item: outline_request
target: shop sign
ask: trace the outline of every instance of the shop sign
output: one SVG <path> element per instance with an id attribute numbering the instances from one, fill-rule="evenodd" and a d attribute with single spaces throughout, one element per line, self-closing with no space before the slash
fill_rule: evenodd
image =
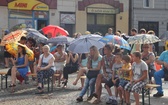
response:
<path id="1" fill-rule="evenodd" d="M 8 9 L 12 9 L 27 10 L 39 10 L 48 11 L 49 9 L 48 5 L 45 4 L 39 1 L 35 0 L 18 0 L 8 3 Z"/>
<path id="2" fill-rule="evenodd" d="M 108 14 L 115 14 L 119 13 L 119 9 L 117 8 L 118 9 L 112 8 L 87 8 L 87 13 L 95 13 Z"/>

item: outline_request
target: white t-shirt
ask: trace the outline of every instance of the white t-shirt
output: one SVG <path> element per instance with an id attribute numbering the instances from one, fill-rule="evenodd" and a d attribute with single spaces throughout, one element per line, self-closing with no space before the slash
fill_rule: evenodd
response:
<path id="1" fill-rule="evenodd" d="M 136 80 L 140 79 L 142 77 L 143 73 L 143 71 L 148 70 L 148 67 L 146 63 L 142 60 L 141 61 L 141 62 L 137 64 L 136 62 L 133 62 L 132 66 L 133 74 L 133 79 Z M 147 77 L 146 79 L 143 81 L 147 81 Z"/>
<path id="2" fill-rule="evenodd" d="M 42 53 L 40 56 L 40 59 L 42 59 L 42 56 L 43 58 L 42 62 L 45 63 L 49 63 L 49 61 L 51 58 L 55 59 L 53 55 L 51 53 L 46 57 L 44 57 Z M 51 68 L 52 69 L 55 71 L 56 69 L 54 65 L 54 61 Z"/>

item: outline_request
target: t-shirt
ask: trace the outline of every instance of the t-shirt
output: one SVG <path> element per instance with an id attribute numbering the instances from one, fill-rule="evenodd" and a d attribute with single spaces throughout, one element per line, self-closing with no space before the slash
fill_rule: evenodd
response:
<path id="1" fill-rule="evenodd" d="M 113 72 L 114 70 L 115 76 L 115 77 L 119 77 L 119 69 L 121 69 L 123 65 L 122 63 L 114 63 L 112 67 Z"/>
<path id="2" fill-rule="evenodd" d="M 99 61 L 103 60 L 102 59 L 102 56 L 100 54 L 98 58 L 96 61 L 92 60 L 92 66 L 93 70 L 95 68 L 97 68 Z"/>
<path id="3" fill-rule="evenodd" d="M 131 63 L 127 63 L 129 64 L 123 64 L 122 69 L 125 69 L 129 71 L 123 71 L 122 74 L 123 74 L 122 77 L 123 78 L 127 80 L 131 80 L 131 76 L 132 70 L 128 70 L 131 69 Z"/>
<path id="4" fill-rule="evenodd" d="M 42 53 L 40 56 L 40 58 L 41 60 L 43 56 L 43 58 L 42 63 L 47 63 L 48 64 L 50 59 L 53 58 L 55 59 L 53 55 L 51 54 L 50 54 L 46 57 L 44 57 Z M 51 68 L 52 69 L 55 71 L 56 69 L 54 65 L 54 61 Z"/>
<path id="5" fill-rule="evenodd" d="M 137 64 L 136 62 L 133 62 L 132 66 L 133 74 L 133 79 L 136 80 L 140 79 L 142 76 L 143 75 L 143 71 L 148 70 L 148 67 L 146 63 L 142 60 L 141 61 L 141 62 Z M 147 78 L 144 80 L 142 81 L 147 81 Z"/>
<path id="6" fill-rule="evenodd" d="M 162 52 L 158 60 L 168 63 L 168 50 L 167 50 L 163 52 Z M 162 67 L 162 69 L 163 69 L 163 68 Z"/>
<path id="7" fill-rule="evenodd" d="M 88 58 L 84 58 L 86 59 L 82 59 L 81 64 L 83 67 L 87 67 Z"/>

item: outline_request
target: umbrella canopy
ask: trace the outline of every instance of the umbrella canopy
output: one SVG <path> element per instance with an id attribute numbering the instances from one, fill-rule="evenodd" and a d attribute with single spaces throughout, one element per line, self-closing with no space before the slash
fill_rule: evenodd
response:
<path id="1" fill-rule="evenodd" d="M 168 39 L 168 31 L 167 31 L 163 33 L 159 38 L 163 41 L 167 41 Z"/>
<path id="2" fill-rule="evenodd" d="M 43 42 L 44 43 L 49 39 L 46 37 L 38 31 L 34 29 L 28 28 L 27 29 L 23 29 L 27 31 L 27 37 L 26 35 L 27 38 L 31 37 L 38 42 Z"/>
<path id="3" fill-rule="evenodd" d="M 42 32 L 45 34 L 51 33 L 52 35 L 52 37 L 56 37 L 57 35 L 61 35 L 66 36 L 70 34 L 64 29 L 58 26 L 53 25 L 49 25 L 47 26 L 43 28 L 42 27 Z"/>
<path id="4" fill-rule="evenodd" d="M 121 48 L 125 49 L 130 50 L 131 48 L 126 40 L 125 40 L 121 37 L 114 35 L 106 35 L 106 36 L 100 39 L 99 41 L 100 41 L 107 44 L 108 43 L 112 43 L 112 44 L 120 46 L 120 48 Z"/>
<path id="5" fill-rule="evenodd" d="M 64 36 L 57 36 L 59 37 L 50 38 L 47 42 L 47 43 L 60 44 L 68 44 L 74 40 L 76 39 L 70 37 Z"/>
<path id="6" fill-rule="evenodd" d="M 27 56 L 28 54 L 28 59 L 31 61 L 35 60 L 34 59 L 34 55 L 33 51 L 29 49 L 26 45 L 21 44 L 17 42 L 12 42 L 14 43 L 10 43 L 5 45 L 6 49 L 9 53 L 15 57 L 16 57 L 16 56 L 18 53 L 18 45 L 19 45 L 25 48 L 26 50 Z"/>
<path id="7" fill-rule="evenodd" d="M 95 46 L 99 49 L 104 47 L 105 45 L 103 42 L 97 41 L 103 37 L 99 35 L 95 35 L 91 34 L 89 35 L 84 35 L 71 42 L 68 48 L 68 51 L 70 51 L 74 53 L 88 53 L 90 51 L 90 47 L 94 45 Z"/>
<path id="8" fill-rule="evenodd" d="M 4 36 L 1 42 L 4 44 L 6 44 L 14 42 L 18 42 L 22 36 L 26 36 L 26 33 L 28 33 L 24 30 L 16 30 L 18 31 L 14 31 Z"/>
<path id="9" fill-rule="evenodd" d="M 133 36 L 129 37 L 129 39 L 127 40 L 129 44 L 146 44 L 155 43 L 161 41 L 157 36 L 149 34 L 140 34 Z"/>

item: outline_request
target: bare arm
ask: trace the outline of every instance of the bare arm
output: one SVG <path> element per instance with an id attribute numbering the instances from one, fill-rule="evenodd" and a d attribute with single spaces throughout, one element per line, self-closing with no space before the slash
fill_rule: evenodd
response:
<path id="1" fill-rule="evenodd" d="M 78 59 L 78 53 L 77 55 L 76 53 L 74 58 L 72 54 L 70 54 L 70 57 L 73 63 L 75 63 Z"/>
<path id="2" fill-rule="evenodd" d="M 144 70 L 143 73 L 142 77 L 138 80 L 136 81 L 139 82 L 145 80 L 147 77 L 147 73 L 148 75 L 147 70 Z"/>

